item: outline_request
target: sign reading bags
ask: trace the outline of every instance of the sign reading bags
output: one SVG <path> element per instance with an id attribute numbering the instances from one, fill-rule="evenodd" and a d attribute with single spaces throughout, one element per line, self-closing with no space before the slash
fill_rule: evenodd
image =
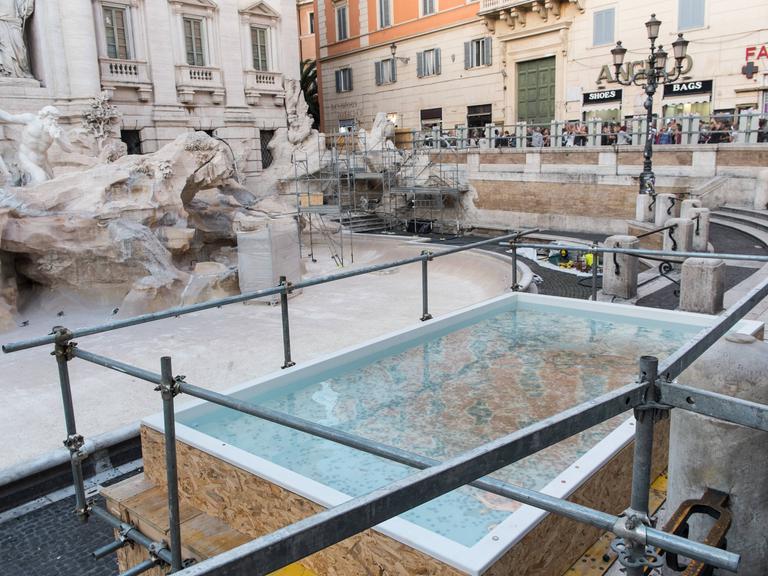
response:
<path id="1" fill-rule="evenodd" d="M 664 97 L 675 96 L 679 96 L 691 94 L 710 93 L 712 89 L 713 80 L 705 80 L 703 81 L 692 81 L 667 84 L 664 85 Z"/>
<path id="2" fill-rule="evenodd" d="M 600 104 L 598 103 L 608 102 L 621 101 L 623 92 L 620 88 L 615 90 L 608 90 L 583 93 L 583 105 Z"/>

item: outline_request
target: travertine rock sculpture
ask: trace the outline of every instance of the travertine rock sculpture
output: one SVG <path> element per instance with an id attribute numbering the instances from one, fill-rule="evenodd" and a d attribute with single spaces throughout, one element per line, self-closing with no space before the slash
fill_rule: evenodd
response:
<path id="1" fill-rule="evenodd" d="M 215 189 L 216 197 L 229 194 L 230 203 L 225 211 L 234 214 L 227 219 L 232 241 L 231 220 L 238 210 L 247 210 L 235 197 L 246 203 L 253 197 L 231 180 L 234 171 L 231 155 L 224 144 L 201 132 L 183 134 L 156 153 L 144 156 L 129 156 L 81 172 L 66 174 L 34 186 L 10 188 L 0 192 L 0 255 L 13 259 L 15 272 L 39 284 L 75 290 L 87 289 L 126 298 L 120 313 L 136 313 L 180 304 L 185 290 L 195 278 L 194 272 L 189 273 L 189 260 L 204 260 L 194 251 L 205 241 L 197 237 L 189 222 L 205 220 L 195 209 L 195 198 L 200 192 Z M 233 273 L 228 269 L 218 274 L 205 273 L 212 285 L 220 284 Z M 204 294 L 207 290 L 196 280 L 195 293 Z"/>

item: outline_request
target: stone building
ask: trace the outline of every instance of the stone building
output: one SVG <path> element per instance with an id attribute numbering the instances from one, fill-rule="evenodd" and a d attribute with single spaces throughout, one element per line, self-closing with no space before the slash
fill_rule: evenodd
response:
<path id="1" fill-rule="evenodd" d="M 316 9 L 314 0 L 297 0 L 298 22 L 301 61 L 308 60 L 315 60 L 317 55 L 316 46 Z"/>
<path id="2" fill-rule="evenodd" d="M 320 0 L 318 25 L 324 128 L 328 131 L 355 124 L 369 125 L 377 111 L 386 111 L 400 128 L 412 130 L 440 124 L 445 128 L 558 120 L 623 119 L 642 112 L 642 88 L 620 86 L 611 80 L 611 49 L 619 39 L 629 51 L 623 73 L 646 57 L 649 45 L 644 24 L 654 12 L 662 22 L 659 42 L 668 48 L 681 31 L 691 43 L 680 83 L 658 91 L 655 110 L 667 116 L 734 112 L 748 108 L 768 112 L 768 32 L 762 23 L 768 21 L 768 3 L 758 0 L 653 0 L 641 3 L 627 0 L 351 0 Z"/>
<path id="3" fill-rule="evenodd" d="M 151 153 L 187 130 L 202 130 L 246 147 L 245 174 L 255 174 L 262 169 L 262 152 L 275 129 L 286 125 L 284 80 L 300 75 L 296 0 L 43 0 L 24 0 L 35 9 L 26 20 L 24 37 L 29 57 L 29 74 L 2 73 L 0 80 L 0 108 L 13 113 L 35 112 L 47 104 L 60 108 L 65 123 L 77 123 L 86 102 L 105 89 L 122 114 L 121 135 L 132 153 Z M 1 140 L 8 140 L 10 128 L 0 125 Z M 3 17 L 5 0 L 0 0 L 0 21 Z"/>

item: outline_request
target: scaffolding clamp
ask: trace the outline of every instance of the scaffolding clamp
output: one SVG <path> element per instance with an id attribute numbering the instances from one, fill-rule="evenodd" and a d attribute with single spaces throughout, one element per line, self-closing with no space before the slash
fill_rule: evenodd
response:
<path id="1" fill-rule="evenodd" d="M 70 330 L 62 326 L 54 326 L 49 334 L 54 336 L 55 348 L 51 355 L 62 358 L 68 362 L 74 358 L 73 348 L 77 346 L 77 343 L 71 341 L 74 335 Z"/>
<path id="2" fill-rule="evenodd" d="M 180 386 L 182 383 L 186 383 L 185 378 L 186 380 L 186 375 L 178 375 L 173 378 L 168 384 L 164 382 L 155 387 L 155 391 L 161 392 L 163 396 L 168 395 L 172 398 L 176 397 L 177 395 L 181 393 Z"/>
<path id="3" fill-rule="evenodd" d="M 79 434 L 70 434 L 63 442 L 64 446 L 69 449 L 72 454 L 79 453 L 85 442 L 83 436 Z"/>
<path id="4" fill-rule="evenodd" d="M 427 261 L 433 261 L 434 257 L 434 252 L 433 252 L 429 250 L 425 249 L 421 251 L 421 255 L 423 256 L 427 256 Z"/>
<path id="5" fill-rule="evenodd" d="M 619 562 L 626 568 L 651 567 L 660 567 L 663 562 L 662 555 L 653 548 L 647 545 L 647 527 L 654 525 L 648 515 L 629 508 L 622 513 L 614 524 L 612 531 L 618 537 L 611 542 L 611 549 L 617 553 Z M 639 555 L 633 547 L 635 543 L 641 545 L 643 550 Z"/>

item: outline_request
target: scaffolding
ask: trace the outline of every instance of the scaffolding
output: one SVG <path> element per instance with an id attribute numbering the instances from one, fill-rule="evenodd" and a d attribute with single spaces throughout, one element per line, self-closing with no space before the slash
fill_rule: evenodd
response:
<path id="1" fill-rule="evenodd" d="M 316 243 L 326 243 L 333 260 L 342 267 L 348 259 L 355 260 L 351 235 L 345 247 L 343 230 L 360 233 L 409 231 L 414 234 L 448 230 L 459 233 L 461 229 L 461 195 L 469 190 L 460 165 L 461 154 L 455 145 L 439 134 L 414 135 L 411 150 L 396 149 L 389 140 L 370 145 L 370 136 L 356 129 L 317 137 L 318 158 L 300 150 L 293 154 L 293 188 L 289 194 L 295 195 L 297 212 L 305 224 L 308 238 L 307 254 L 314 262 Z"/>
<path id="2" fill-rule="evenodd" d="M 158 373 L 78 348 L 75 339 L 163 319 L 279 294 L 281 300 L 285 366 L 292 366 L 287 295 L 292 291 L 419 262 L 422 267 L 422 320 L 429 320 L 428 279 L 429 262 L 436 258 L 506 240 L 514 245 L 531 230 L 391 262 L 359 268 L 289 284 L 285 279 L 276 287 L 76 330 L 58 326 L 47 336 L 3 345 L 5 354 L 51 344 L 58 369 L 67 433 L 65 445 L 69 450 L 76 501 L 75 513 L 84 522 L 92 515 L 104 520 L 119 533 L 119 539 L 95 552 L 98 558 L 132 542 L 148 550 L 150 558 L 124 574 L 138 574 L 157 565 L 170 566 L 171 572 L 189 576 L 205 575 L 268 574 L 467 484 L 615 534 L 615 548 L 628 576 L 641 576 L 659 560 L 656 548 L 735 572 L 741 559 L 738 554 L 656 529 L 650 522 L 648 505 L 655 422 L 674 408 L 768 432 L 768 406 L 678 384 L 675 379 L 768 295 L 768 278 L 760 283 L 715 321 L 662 363 L 650 355 L 639 358 L 639 376 L 634 382 L 441 462 L 230 396 L 223 395 L 192 384 L 173 372 L 170 356 L 161 358 Z M 176 451 L 174 397 L 185 394 L 413 467 L 413 474 L 187 568 L 182 559 Z M 84 439 L 77 430 L 68 363 L 76 359 L 127 374 L 157 386 L 163 404 L 169 535 L 168 541 L 156 542 L 87 498 L 84 486 L 82 463 L 88 456 Z M 629 410 L 635 411 L 635 436 L 630 507 L 618 516 L 536 491 L 507 484 L 485 476 Z M 636 249 L 593 247 L 594 253 L 669 256 L 667 252 Z M 697 253 L 696 257 L 768 262 L 768 256 Z"/>

